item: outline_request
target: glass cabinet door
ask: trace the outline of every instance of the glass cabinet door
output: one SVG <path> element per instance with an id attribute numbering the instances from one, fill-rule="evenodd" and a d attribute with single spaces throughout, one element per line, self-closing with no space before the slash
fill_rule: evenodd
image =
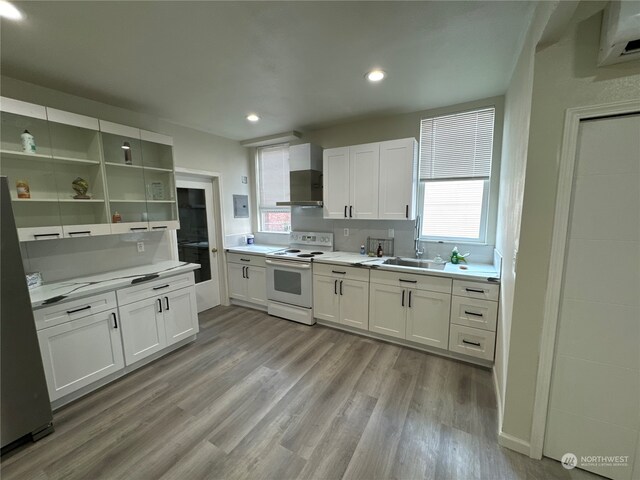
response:
<path id="1" fill-rule="evenodd" d="M 30 238 L 25 238 L 20 234 L 20 240 L 60 237 L 62 234 L 55 167 L 51 152 L 50 137 L 45 108 L 23 102 L 2 98 L 1 108 L 0 147 L 0 175 L 7 175 L 16 223 L 18 229 L 31 229 Z"/>
<path id="2" fill-rule="evenodd" d="M 100 125 L 109 202 L 111 222 L 111 232 L 116 233 L 122 233 L 148 230 L 147 194 L 142 159 L 142 151 L 139 130 L 132 128 L 100 121 Z"/>
<path id="3" fill-rule="evenodd" d="M 141 131 L 142 145 L 142 158 L 144 169 L 145 187 L 149 221 L 151 230 L 171 228 L 177 228 L 178 217 L 172 147 L 170 138 L 150 132 Z"/>
<path id="4" fill-rule="evenodd" d="M 109 221 L 103 177 L 98 120 L 53 109 L 47 109 L 51 139 L 51 147 L 54 164 L 63 232 L 65 237 L 98 235 L 110 233 Z"/>

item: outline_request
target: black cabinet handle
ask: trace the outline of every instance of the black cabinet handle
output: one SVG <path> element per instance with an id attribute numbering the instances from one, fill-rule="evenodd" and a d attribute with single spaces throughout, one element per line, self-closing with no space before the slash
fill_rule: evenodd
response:
<path id="1" fill-rule="evenodd" d="M 148 227 L 132 227 L 131 226 L 130 231 L 146 231 Z"/>
<path id="2" fill-rule="evenodd" d="M 409 206 L 407 203 L 406 208 L 405 216 L 408 220 L 409 214 Z"/>
<path id="3" fill-rule="evenodd" d="M 71 236 L 76 235 L 91 235 L 91 231 L 73 231 L 75 232 L 71 232 L 67 233 Z"/>
<path id="4" fill-rule="evenodd" d="M 162 308 L 162 302 L 160 298 L 157 299 L 157 300 L 159 308 L 159 309 L 158 313 L 162 313 L 163 309 Z"/>
<path id="5" fill-rule="evenodd" d="M 169 227 L 162 225 L 164 226 L 155 226 L 151 228 L 154 230 L 166 229 Z"/>
<path id="6" fill-rule="evenodd" d="M 402 299 L 401 304 L 404 308 L 405 304 L 405 290 L 403 290 L 402 293 Z"/>
<path id="7" fill-rule="evenodd" d="M 471 342 L 463 339 L 462 341 L 463 343 L 479 347 L 481 347 L 481 344 L 478 342 Z"/>
<path id="8" fill-rule="evenodd" d="M 410 283 L 415 284 L 417 284 L 417 280 L 413 280 L 399 279 L 400 282 Z"/>
<path id="9" fill-rule="evenodd" d="M 47 234 L 33 234 L 34 238 L 43 237 L 49 237 L 53 236 L 58 237 L 61 235 L 58 233 L 49 233 Z"/>
<path id="10" fill-rule="evenodd" d="M 72 314 L 81 311 L 91 309 L 91 305 L 87 305 L 87 306 L 82 307 L 72 310 L 70 310 L 65 313 L 69 314 Z"/>
<path id="11" fill-rule="evenodd" d="M 243 279 L 246 278 L 245 275 L 245 268 L 247 267 L 243 266 L 242 269 L 242 277 Z"/>
<path id="12" fill-rule="evenodd" d="M 170 309 L 169 297 L 167 296 L 163 297 L 165 298 L 166 306 L 166 310 L 169 311 Z"/>
<path id="13" fill-rule="evenodd" d="M 340 284 L 340 294 L 342 297 L 343 293 L 343 282 L 341 279 Z"/>
<path id="14" fill-rule="evenodd" d="M 167 284 L 164 284 L 166 285 L 155 287 L 153 287 L 153 290 L 158 290 L 162 289 L 167 288 L 171 285 Z"/>
<path id="15" fill-rule="evenodd" d="M 334 283 L 334 293 L 336 296 L 338 292 L 337 291 L 337 284 L 338 280 L 335 280 Z"/>
<path id="16" fill-rule="evenodd" d="M 337 274 L 346 274 L 346 271 L 340 271 L 332 270 L 332 273 Z"/>
<path id="17" fill-rule="evenodd" d="M 465 289 L 467 292 L 480 293 L 484 294 L 485 292 L 484 290 L 468 288 L 465 288 Z"/>
<path id="18" fill-rule="evenodd" d="M 411 308 L 412 291 L 410 290 L 409 289 L 408 302 L 408 307 Z"/>
<path id="19" fill-rule="evenodd" d="M 251 261 L 250 259 L 240 258 L 241 261 L 245 262 L 249 262 Z"/>
<path id="20" fill-rule="evenodd" d="M 483 317 L 485 315 L 477 313 L 464 310 L 466 311 L 463 312 L 467 315 L 470 315 L 479 317 Z"/>
<path id="21" fill-rule="evenodd" d="M 344 218 L 347 218 L 347 207 L 348 209 L 347 205 L 345 205 L 344 210 Z"/>
<path id="22" fill-rule="evenodd" d="M 353 206 L 350 206 L 349 209 L 349 217 L 351 218 L 353 217 L 352 212 L 353 214 Z"/>
<path id="23" fill-rule="evenodd" d="M 246 268 L 246 277 L 247 279 L 251 278 L 249 276 L 249 268 L 248 266 L 244 268 Z"/>
<path id="24" fill-rule="evenodd" d="M 113 320 L 114 324 L 114 328 L 116 329 L 118 328 L 117 317 L 115 313 L 116 312 L 112 312 Z"/>

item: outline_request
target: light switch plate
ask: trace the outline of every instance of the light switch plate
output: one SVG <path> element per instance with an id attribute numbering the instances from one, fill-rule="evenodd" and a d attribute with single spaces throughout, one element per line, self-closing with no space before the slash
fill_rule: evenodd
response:
<path id="1" fill-rule="evenodd" d="M 344 228 L 343 232 L 344 236 L 349 236 L 349 230 L 348 228 Z"/>
<path id="2" fill-rule="evenodd" d="M 144 242 L 137 242 L 137 249 L 138 253 L 143 253 L 145 250 Z"/>

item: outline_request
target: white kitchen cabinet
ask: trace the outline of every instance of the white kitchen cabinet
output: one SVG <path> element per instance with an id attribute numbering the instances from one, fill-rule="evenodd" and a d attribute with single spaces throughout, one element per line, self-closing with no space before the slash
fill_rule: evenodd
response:
<path id="1" fill-rule="evenodd" d="M 314 309 L 314 318 L 325 320 L 368 331 L 369 301 L 369 293 L 368 270 L 350 267 L 341 267 L 318 264 L 317 269 L 319 274 L 314 273 L 313 283 Z"/>
<path id="2" fill-rule="evenodd" d="M 379 169 L 378 207 L 378 219 L 396 220 L 415 219 L 416 211 L 417 165 L 417 141 L 411 138 L 380 142 Z"/>
<path id="3" fill-rule="evenodd" d="M 162 297 L 152 297 L 119 307 L 121 322 L 125 361 L 128 366 L 163 349 L 167 344 L 166 333 L 164 321 Z"/>
<path id="4" fill-rule="evenodd" d="M 338 279 L 330 277 L 318 275 L 314 275 L 313 280 L 313 309 L 315 318 L 339 323 L 340 319 L 340 311 L 339 302 L 340 298 L 338 294 Z"/>
<path id="5" fill-rule="evenodd" d="M 362 219 L 374 219 L 378 218 L 378 195 L 380 143 L 372 143 L 370 144 L 358 145 L 349 148 L 349 199 L 350 197 L 348 213 L 349 218 Z"/>
<path id="6" fill-rule="evenodd" d="M 406 339 L 419 343 L 447 350 L 449 337 L 449 315 L 451 303 L 451 295 L 427 291 L 408 289 L 406 305 L 407 309 L 406 332 Z"/>
<path id="7" fill-rule="evenodd" d="M 378 333 L 385 335 L 404 339 L 406 330 L 406 290 L 400 287 L 381 284 L 371 283 L 370 286 L 369 330 Z"/>
<path id="8" fill-rule="evenodd" d="M 338 290 L 340 295 L 340 323 L 364 330 L 368 330 L 369 305 L 369 283 L 365 282 L 346 279 L 340 281 Z"/>
<path id="9" fill-rule="evenodd" d="M 323 191 L 323 217 L 336 219 L 348 217 L 348 211 L 350 200 L 350 170 L 349 147 L 344 147 L 324 150 L 323 155 L 323 176 L 324 180 Z"/>
<path id="10" fill-rule="evenodd" d="M 171 345 L 191 336 L 196 334 L 199 330 L 196 295 L 195 288 L 189 287 L 167 293 L 162 299 L 164 303 L 163 314 L 167 345 Z"/>
<path id="11" fill-rule="evenodd" d="M 124 362 L 120 331 L 121 323 L 115 308 L 97 313 L 39 330 L 38 337 L 51 402 L 58 399 L 124 368 Z"/>
<path id="12" fill-rule="evenodd" d="M 233 299 L 249 302 L 258 305 L 267 306 L 266 281 L 266 268 L 258 266 L 235 263 L 228 263 L 227 269 L 228 275 L 229 297 Z M 252 256 L 244 256 L 247 258 Z"/>
<path id="13" fill-rule="evenodd" d="M 247 299 L 248 289 L 245 274 L 247 266 L 234 263 L 228 263 L 227 267 L 228 271 L 228 279 L 229 297 L 234 299 L 246 301 Z"/>

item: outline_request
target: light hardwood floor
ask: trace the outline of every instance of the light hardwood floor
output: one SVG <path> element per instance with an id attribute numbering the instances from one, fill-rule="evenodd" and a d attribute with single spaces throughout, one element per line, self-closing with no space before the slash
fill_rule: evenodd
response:
<path id="1" fill-rule="evenodd" d="M 202 478 L 337 479 L 546 479 L 597 478 L 583 472 L 564 470 L 559 463 L 550 460 L 536 461 L 497 446 L 496 404 L 489 370 L 320 326 L 309 327 L 238 307 L 218 307 L 200 315 L 201 332 L 197 341 L 54 413 L 56 431 L 48 437 L 7 454 L 1 464 L 2 479 L 198 479 Z"/>

